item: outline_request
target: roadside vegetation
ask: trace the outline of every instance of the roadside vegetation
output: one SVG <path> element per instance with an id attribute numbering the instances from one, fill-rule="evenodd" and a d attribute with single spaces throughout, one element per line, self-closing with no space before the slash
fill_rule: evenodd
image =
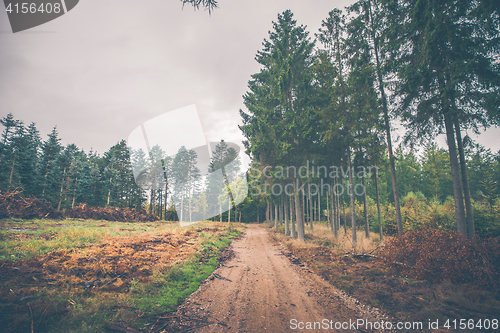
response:
<path id="1" fill-rule="evenodd" d="M 164 222 L 132 223 L 68 219 L 59 221 L 49 220 L 15 221 L 7 220 L 1 221 L 0 272 L 2 283 L 0 287 L 0 324 L 6 332 L 29 332 L 32 326 L 35 332 L 93 332 L 101 330 L 106 326 L 120 321 L 141 329 L 154 322 L 161 314 L 174 309 L 202 283 L 218 267 L 220 254 L 243 229 L 240 225 L 212 223 L 200 224 L 187 228 L 179 228 L 177 224 Z"/>
<path id="2" fill-rule="evenodd" d="M 442 324 L 448 319 L 462 318 L 473 319 L 477 323 L 479 319 L 494 319 L 500 311 L 500 258 L 498 244 L 494 241 L 473 243 L 461 237 L 454 231 L 449 232 L 430 229 L 419 232 L 408 231 L 403 237 L 388 236 L 381 243 L 375 232 L 368 239 L 362 231 L 358 235 L 358 247 L 353 251 L 352 244 L 352 235 L 349 229 L 345 235 L 343 229 L 337 240 L 325 222 L 315 222 L 314 231 L 308 230 L 304 242 L 284 236 L 284 225 L 280 226 L 276 229 L 269 225 L 269 230 L 274 239 L 285 245 L 297 263 L 301 262 L 333 285 L 359 300 L 363 304 L 378 308 L 399 320 L 424 321 L 439 319 Z M 459 261 L 449 254 L 449 250 L 461 257 Z M 470 273 L 467 277 L 457 272 Z M 407 254 L 417 254 L 418 258 Z"/>

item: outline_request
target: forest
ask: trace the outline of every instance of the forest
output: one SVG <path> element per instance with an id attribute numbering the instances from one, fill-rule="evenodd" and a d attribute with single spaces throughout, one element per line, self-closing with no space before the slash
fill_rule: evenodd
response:
<path id="1" fill-rule="evenodd" d="M 455 2 L 372 1 L 363 0 L 343 10 L 332 10 L 312 39 L 305 26 L 298 24 L 289 10 L 280 13 L 256 58 L 262 69 L 253 75 L 244 98 L 247 111 L 239 110 L 244 122 L 241 128 L 246 139 L 244 144 L 260 179 L 252 180 L 259 193 L 268 198 L 267 215 L 286 221 L 292 215 L 297 225 L 285 226 L 285 232 L 304 240 L 304 225 L 325 216 L 320 207 L 327 208 L 327 218 L 336 236 L 342 225 L 351 227 L 354 247 L 357 227 L 364 224 L 367 235 L 370 229 L 397 234 L 424 226 L 457 231 L 473 241 L 478 236 L 498 236 L 499 204 L 498 200 L 499 152 L 493 153 L 473 141 L 469 135 L 499 124 L 499 29 L 498 4 L 489 1 Z M 395 125 L 404 127 L 405 133 L 395 148 L 394 129 Z M 438 134 L 445 134 L 448 146 L 446 150 L 436 146 L 435 139 Z M 317 166 L 298 176 L 282 170 L 299 170 L 309 164 Z M 284 193 L 288 185 L 295 188 L 288 201 L 273 194 Z M 270 196 L 268 189 L 276 188 Z"/>
<path id="2" fill-rule="evenodd" d="M 417 7 L 410 2 L 372 1 L 363 0 L 344 10 L 332 10 L 313 39 L 305 27 L 296 23 L 290 10 L 279 14 L 255 59 L 262 67 L 248 82 L 248 90 L 243 99 L 247 110 L 240 110 L 245 149 L 252 161 L 248 172 L 241 171 L 239 162 L 217 182 L 227 185 L 211 190 L 206 175 L 222 168 L 236 158 L 237 152 L 222 141 L 218 145 L 207 170 L 200 170 L 196 152 L 180 147 L 178 155 L 168 157 L 158 145 L 147 152 L 130 149 L 123 139 L 100 156 L 95 151 L 85 152 L 75 144 L 61 145 L 56 126 L 44 140 L 33 122 L 27 125 L 10 113 L 0 120 L 3 127 L 0 145 L 0 190 L 6 193 L 21 190 L 23 196 L 46 200 L 59 211 L 85 204 L 91 207 L 145 208 L 160 219 L 194 221 L 209 207 L 219 207 L 209 214 L 214 220 L 267 221 L 286 222 L 286 233 L 303 240 L 305 223 L 312 226 L 312 221 L 327 221 L 336 234 L 342 227 L 361 228 L 387 234 L 401 233 L 426 225 L 445 230 L 457 230 L 471 239 L 500 235 L 500 152 L 493 152 L 473 141 L 469 134 L 500 124 L 499 97 L 498 17 L 495 3 L 487 1 L 466 3 L 427 4 Z M 446 134 L 448 149 L 440 148 L 434 140 L 438 134 Z M 394 140 L 396 125 L 406 130 L 401 138 Z M 244 178 L 248 181 L 248 196 L 243 200 L 246 189 L 242 189 Z M 295 175 L 282 173 L 293 168 Z M 296 176 L 301 167 L 306 172 Z"/>
<path id="3" fill-rule="evenodd" d="M 137 128 L 146 144 L 134 146 L 123 139 L 102 153 L 80 149 L 77 143 L 62 145 L 56 118 L 51 133 L 41 133 L 31 119 L 19 119 L 13 109 L 0 115 L 0 325 L 6 332 L 89 332 L 104 331 L 135 332 L 259 332 L 268 328 L 278 333 L 316 326 L 318 318 L 328 318 L 332 330 L 347 322 L 370 321 L 380 326 L 374 330 L 409 332 L 498 330 L 500 265 L 500 151 L 493 151 L 473 139 L 491 127 L 498 133 L 500 118 L 500 2 L 491 0 L 459 1 L 360 0 L 343 10 L 334 9 L 322 20 L 319 31 L 309 31 L 295 19 L 291 9 L 279 13 L 255 58 L 261 69 L 249 77 L 241 103 L 245 106 L 233 113 L 239 118 L 244 147 L 222 140 L 199 147 L 150 147 L 144 124 Z M 206 8 L 210 15 L 218 6 L 215 0 L 182 0 L 183 4 Z M 246 166 L 240 156 L 243 151 L 250 157 Z M 373 328 L 359 327 L 355 331 L 366 332 Z M 447 147 L 438 144 L 444 135 Z"/>

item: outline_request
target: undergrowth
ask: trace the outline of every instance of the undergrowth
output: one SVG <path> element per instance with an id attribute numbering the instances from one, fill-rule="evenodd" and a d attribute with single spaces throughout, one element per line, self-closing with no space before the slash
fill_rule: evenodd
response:
<path id="1" fill-rule="evenodd" d="M 284 235 L 284 228 L 268 228 L 274 239 L 284 244 L 290 252 L 309 268 L 336 287 L 348 293 L 365 304 L 382 309 L 398 320 L 428 321 L 438 319 L 442 322 L 459 318 L 472 319 L 476 322 L 498 318 L 500 311 L 500 293 L 498 289 L 500 258 L 499 246 L 494 239 L 472 243 L 453 232 L 432 229 L 408 232 L 402 237 L 389 237 L 381 244 L 377 237 L 365 238 L 362 230 L 358 229 L 358 242 L 361 246 L 353 250 L 349 238 L 349 230 L 345 237 L 342 229 L 338 239 L 320 223 L 316 223 L 313 231 L 306 229 L 305 241 L 301 242 Z M 375 257 L 352 254 L 373 254 Z"/>

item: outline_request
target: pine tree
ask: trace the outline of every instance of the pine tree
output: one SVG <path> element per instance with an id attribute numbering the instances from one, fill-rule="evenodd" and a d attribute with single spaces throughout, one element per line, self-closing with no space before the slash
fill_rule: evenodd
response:
<path id="1" fill-rule="evenodd" d="M 375 83 L 379 93 L 383 116 L 382 114 L 384 128 L 386 135 L 387 149 L 389 158 L 393 189 L 398 231 L 399 236 L 403 231 L 403 227 L 399 199 L 398 183 L 396 174 L 395 161 L 392 144 L 391 123 L 389 108 L 389 101 L 387 94 L 388 79 L 394 75 L 394 68 L 391 68 L 391 58 L 390 58 L 392 43 L 390 43 L 390 38 L 392 32 L 392 28 L 398 24 L 398 18 L 388 8 L 391 4 L 384 4 L 380 1 L 376 0 L 360 0 L 348 8 L 349 12 L 359 14 L 349 23 L 354 29 L 354 40 L 360 39 L 365 41 L 370 53 L 371 61 L 374 65 L 376 77 Z"/>
<path id="2" fill-rule="evenodd" d="M 314 43 L 310 41 L 304 26 L 297 26 L 291 11 L 287 10 L 278 16 L 277 22 L 273 22 L 273 29 L 269 34 L 269 40 L 265 39 L 263 44 L 264 48 L 257 53 L 256 60 L 262 67 L 259 73 L 252 75 L 252 79 L 249 83 L 249 91 L 244 95 L 244 102 L 250 114 L 239 111 L 243 119 L 243 124 L 240 128 L 247 139 L 244 143 L 249 155 L 264 166 L 291 165 L 298 167 L 305 162 L 318 146 L 312 143 L 320 141 L 317 129 L 317 117 L 311 106 L 313 51 Z M 297 206 L 297 224 L 300 240 L 304 240 L 304 223 L 301 216 L 302 210 Z M 300 202 L 298 193 L 300 185 L 295 183 L 296 204 Z"/>
<path id="3" fill-rule="evenodd" d="M 39 193 L 39 187 L 40 177 L 37 163 L 40 156 L 41 142 L 41 138 L 38 130 L 36 127 L 35 123 L 31 122 L 27 129 L 25 143 L 25 152 L 20 160 L 21 160 L 21 168 L 20 172 L 22 185 L 26 196 L 33 195 Z"/>
<path id="4" fill-rule="evenodd" d="M 239 212 L 235 204 L 235 195 L 238 193 L 233 193 L 230 184 L 235 181 L 240 169 L 241 162 L 237 159 L 238 155 L 237 151 L 233 147 L 229 147 L 222 139 L 221 142 L 217 144 L 211 158 L 211 161 L 209 165 L 209 172 L 213 173 L 220 169 L 222 175 L 222 179 L 210 178 L 209 189 L 209 193 L 213 193 L 218 197 L 221 195 L 229 195 L 229 204 L 235 212 Z"/>
<path id="5" fill-rule="evenodd" d="M 475 131 L 480 127 L 487 127 L 500 122 L 500 74 L 497 56 L 499 48 L 500 28 L 498 21 L 498 12 L 484 12 L 484 5 L 489 5 L 489 1 L 440 1 L 430 0 L 415 2 L 407 0 L 399 2 L 400 7 L 394 7 L 400 16 L 400 33 L 393 35 L 399 45 L 397 49 L 399 64 L 398 72 L 400 81 L 398 93 L 403 99 L 401 111 L 411 139 L 431 137 L 444 132 L 447 138 L 455 204 L 455 211 L 458 231 L 467 237 L 467 224 L 465 216 L 463 196 L 455 135 L 455 127 L 470 128 Z"/>
<path id="6" fill-rule="evenodd" d="M 19 125 L 19 121 L 14 119 L 13 115 L 10 112 L 7 116 L 0 120 L 0 122 L 4 127 L 2 134 L 0 145 L 0 188 L 8 192 L 9 184 L 9 179 L 15 163 L 15 151 L 13 139 L 15 133 Z"/>
<path id="7" fill-rule="evenodd" d="M 41 192 L 39 195 L 43 198 L 48 200 L 54 203 L 58 198 L 56 187 L 57 189 L 57 180 L 50 176 L 57 174 L 57 168 L 56 161 L 62 149 L 62 148 L 56 127 L 54 127 L 52 131 L 48 136 L 48 138 L 42 145 L 42 154 L 39 163 L 40 163 L 39 167 L 41 179 Z"/>
<path id="8" fill-rule="evenodd" d="M 179 217 L 179 221 L 185 221 L 192 218 L 192 212 L 191 201 L 197 188 L 199 177 L 200 179 L 200 172 L 196 165 L 197 163 L 197 153 L 193 150 L 188 150 L 183 146 L 179 148 L 179 149 L 172 162 L 172 176 L 174 180 L 174 198 L 177 211 Z"/>

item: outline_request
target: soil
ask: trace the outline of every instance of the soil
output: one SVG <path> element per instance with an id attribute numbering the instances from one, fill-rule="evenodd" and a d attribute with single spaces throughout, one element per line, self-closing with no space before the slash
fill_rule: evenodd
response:
<path id="1" fill-rule="evenodd" d="M 107 238 L 105 243 L 95 245 L 79 249 L 54 251 L 48 254 L 15 261 L 0 260 L 0 302 L 2 306 L 0 312 L 0 332 L 20 332 L 27 321 L 27 302 L 38 301 L 33 307 L 38 328 L 36 331 L 46 331 L 46 322 L 42 322 L 42 318 L 62 318 L 68 311 L 67 306 L 44 301 L 43 295 L 66 291 L 70 301 L 77 296 L 113 295 L 117 297 L 128 292 L 132 280 L 147 282 L 151 280 L 155 267 L 167 268 L 177 262 L 183 261 L 197 251 L 199 238 L 197 233 L 186 230 L 175 232 L 167 232 L 159 235 L 150 233 Z"/>
<path id="2" fill-rule="evenodd" d="M 347 295 L 310 271 L 308 267 L 288 252 L 284 246 L 272 242 L 266 230 L 258 225 L 248 225 L 245 236 L 231 244 L 235 256 L 214 272 L 208 280 L 179 307 L 176 314 L 169 317 L 184 316 L 187 312 L 193 320 L 200 322 L 195 332 L 295 332 L 303 325 L 306 331 L 324 331 L 318 325 L 314 330 L 314 322 L 327 322 L 331 325 L 362 319 L 373 321 L 388 320 L 388 318 L 377 309 L 364 306 L 355 299 Z M 172 328 L 165 324 L 164 331 L 170 332 Z M 346 329 L 351 332 L 366 332 L 370 330 L 352 330 Z M 308 324 L 312 328 L 307 330 Z M 329 328 L 332 332 L 337 330 Z"/>

